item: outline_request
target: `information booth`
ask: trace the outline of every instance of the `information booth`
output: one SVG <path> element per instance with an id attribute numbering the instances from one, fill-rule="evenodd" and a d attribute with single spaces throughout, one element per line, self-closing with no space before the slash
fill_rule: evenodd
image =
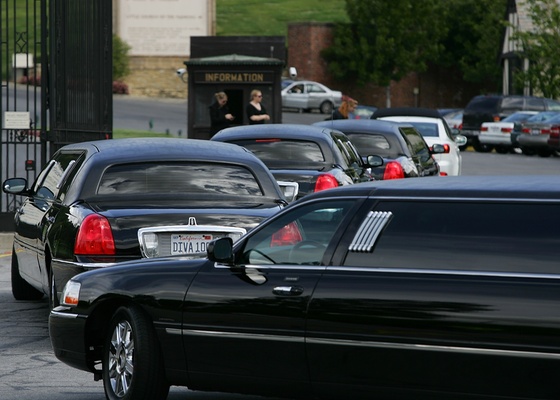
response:
<path id="1" fill-rule="evenodd" d="M 281 79 L 284 66 L 284 61 L 274 58 L 263 58 L 233 54 L 227 55 L 194 59 L 185 62 L 188 76 L 188 137 L 198 139 L 210 139 L 210 122 L 209 107 L 214 101 L 214 94 L 221 91 L 227 93 L 229 112 L 236 117 L 232 126 L 248 124 L 245 108 L 250 101 L 250 94 L 252 90 L 257 89 L 261 91 L 263 95 L 262 104 L 266 109 L 271 118 L 270 123 L 281 123 L 282 117 L 281 90 Z"/>

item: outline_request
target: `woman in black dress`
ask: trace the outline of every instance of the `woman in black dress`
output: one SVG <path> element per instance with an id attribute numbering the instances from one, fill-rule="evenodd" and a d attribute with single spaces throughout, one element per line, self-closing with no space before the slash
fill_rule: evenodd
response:
<path id="1" fill-rule="evenodd" d="M 251 102 L 247 105 L 246 110 L 247 117 L 250 125 L 257 124 L 263 124 L 271 118 L 267 113 L 265 108 L 261 103 L 262 99 L 262 95 L 261 91 L 257 90 L 253 90 L 251 93 Z"/>

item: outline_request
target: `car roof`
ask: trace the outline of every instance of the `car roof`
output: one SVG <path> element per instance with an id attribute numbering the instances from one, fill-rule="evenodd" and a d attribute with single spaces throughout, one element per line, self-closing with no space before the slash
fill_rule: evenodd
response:
<path id="1" fill-rule="evenodd" d="M 361 119 L 342 119 L 338 120 L 321 121 L 314 123 L 313 126 L 318 126 L 326 128 L 335 129 L 344 132 L 361 132 L 365 133 L 386 132 L 396 132 L 399 127 L 409 127 L 414 128 L 412 124 L 401 122 L 383 120 Z"/>
<path id="2" fill-rule="evenodd" d="M 378 109 L 372 114 L 371 119 L 389 116 L 419 116 L 435 118 L 442 119 L 442 117 L 438 111 L 434 109 L 423 108 L 409 107 L 399 107 L 395 108 L 386 108 Z"/>
<path id="3" fill-rule="evenodd" d="M 177 160 L 207 160 L 227 162 L 237 162 L 241 161 L 250 163 L 259 162 L 252 153 L 241 147 L 225 143 L 211 142 L 207 140 L 170 138 L 129 138 L 125 139 L 103 140 L 84 142 L 67 145 L 59 150 L 64 151 L 86 150 L 90 155 L 95 153 L 98 162 L 103 159 L 116 160 L 120 162 Z"/>
<path id="4" fill-rule="evenodd" d="M 307 196 L 309 200 L 318 197 L 368 196 L 378 198 L 411 198 L 419 199 L 426 198 L 447 200 L 452 199 L 476 199 L 499 200 L 507 199 L 526 200 L 560 200 L 560 176 L 548 175 L 536 175 L 534 176 L 461 176 L 427 177 L 420 179 L 404 179 L 368 182 L 359 184 L 331 189 L 327 191 L 311 194 Z"/>
<path id="5" fill-rule="evenodd" d="M 266 137 L 271 138 L 308 140 L 318 142 L 325 142 L 332 143 L 332 138 L 331 133 L 333 130 L 318 126 L 298 124 L 264 124 L 262 125 L 247 125 L 227 128 L 222 130 L 212 137 L 211 140 L 222 141 L 230 141 L 246 139 L 254 139 Z M 335 134 L 346 136 L 341 132 L 336 130 Z"/>

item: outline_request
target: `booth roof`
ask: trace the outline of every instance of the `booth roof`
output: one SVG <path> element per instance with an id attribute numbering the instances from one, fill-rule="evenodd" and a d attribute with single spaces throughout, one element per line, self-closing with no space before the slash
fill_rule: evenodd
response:
<path id="1" fill-rule="evenodd" d="M 188 66 L 197 65 L 217 65 L 224 64 L 231 65 L 229 64 L 246 65 L 283 65 L 285 61 L 275 58 L 267 58 L 250 56 L 235 54 L 229 55 L 224 55 L 209 57 L 192 59 L 184 62 L 184 64 Z"/>

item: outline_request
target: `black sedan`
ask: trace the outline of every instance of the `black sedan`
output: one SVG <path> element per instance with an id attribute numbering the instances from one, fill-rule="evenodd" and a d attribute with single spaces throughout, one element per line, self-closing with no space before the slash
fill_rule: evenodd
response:
<path id="1" fill-rule="evenodd" d="M 224 129 L 213 136 L 211 140 L 236 144 L 244 147 L 251 151 L 265 163 L 279 182 L 297 182 L 297 194 L 294 198 L 300 198 L 310 193 L 331 188 L 367 181 L 374 179 L 367 169 L 373 166 L 382 165 L 381 157 L 367 157 L 365 162 L 345 134 L 334 129 L 307 125 L 289 124 L 268 124 L 264 125 L 241 126 Z"/>
<path id="2" fill-rule="evenodd" d="M 207 243 L 218 237 L 227 236 L 237 239 L 264 219 L 280 210 L 286 202 L 275 180 L 266 167 L 258 158 L 239 146 L 198 140 L 162 138 L 128 139 L 87 142 L 65 146 L 56 153 L 31 187 L 24 178 L 12 178 L 4 182 L 3 189 L 6 193 L 27 196 L 15 215 L 15 231 L 12 258 L 12 291 L 15 298 L 21 300 L 39 299 L 47 294 L 53 307 L 58 303 L 58 293 L 69 278 L 81 272 L 143 257 L 204 254 Z"/>
<path id="3" fill-rule="evenodd" d="M 422 136 L 415 127 L 410 124 L 378 120 L 361 120 L 349 119 L 318 122 L 312 125 L 335 129 L 344 132 L 349 138 L 360 154 L 373 154 L 383 157 L 384 161 L 383 165 L 371 170 L 376 180 L 382 180 L 439 175 L 439 166 L 431 155 L 444 151 L 443 145 L 435 144 L 431 150 Z"/>
<path id="4" fill-rule="evenodd" d="M 95 379 L 102 379 L 108 400 L 166 399 L 170 385 L 188 386 L 191 390 L 248 393 L 309 399 L 501 399 L 559 400 L 558 371 L 560 367 L 560 278 L 558 267 L 560 177 L 450 177 L 443 178 L 401 179 L 346 186 L 311 194 L 280 211 L 233 244 L 231 238 L 220 238 L 209 245 L 207 259 L 164 258 L 146 259 L 80 274 L 67 283 L 59 305 L 49 315 L 49 332 L 55 356 L 71 366 L 92 373 Z"/>

